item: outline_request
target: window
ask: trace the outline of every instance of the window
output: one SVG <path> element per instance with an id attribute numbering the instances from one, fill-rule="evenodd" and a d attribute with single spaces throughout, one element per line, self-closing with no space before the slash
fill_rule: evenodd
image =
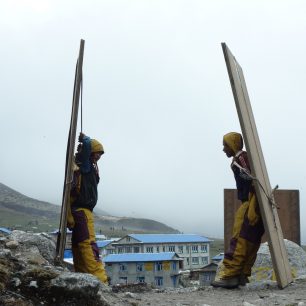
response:
<path id="1" fill-rule="evenodd" d="M 163 252 L 166 252 L 166 248 L 167 247 L 163 246 Z"/>
<path id="2" fill-rule="evenodd" d="M 126 241 L 129 242 L 130 242 L 130 237 L 126 237 Z"/>
<path id="3" fill-rule="evenodd" d="M 126 253 L 131 253 L 132 251 L 132 247 L 128 246 L 126 248 Z"/>
<path id="4" fill-rule="evenodd" d="M 137 277 L 136 280 L 137 283 L 145 283 L 145 277 Z"/>
<path id="5" fill-rule="evenodd" d="M 188 254 L 190 250 L 189 246 L 186 246 L 186 251 Z"/>
<path id="6" fill-rule="evenodd" d="M 189 258 L 185 258 L 187 259 L 187 265 L 191 264 L 190 263 L 190 262 Z"/>
<path id="7" fill-rule="evenodd" d="M 203 245 L 201 245 L 201 252 L 206 253 L 207 253 L 207 245 L 205 244 Z"/>
<path id="8" fill-rule="evenodd" d="M 163 277 L 155 277 L 155 285 L 161 287 L 159 286 L 163 286 Z"/>
<path id="9" fill-rule="evenodd" d="M 199 257 L 192 257 L 192 264 L 197 265 L 199 264 Z"/>
<path id="10" fill-rule="evenodd" d="M 176 271 L 177 265 L 177 263 L 176 262 L 172 262 L 172 270 L 175 271 Z"/>
<path id="11" fill-rule="evenodd" d="M 112 264 L 111 263 L 107 263 L 106 262 L 105 267 L 107 274 L 112 274 Z"/>
<path id="12" fill-rule="evenodd" d="M 203 276 L 203 280 L 207 282 L 211 280 L 211 274 L 209 274 L 207 273 L 206 275 L 206 272 Z"/>
<path id="13" fill-rule="evenodd" d="M 139 253 L 140 251 L 139 247 L 137 246 L 138 247 L 134 247 L 134 253 Z"/>
<path id="14" fill-rule="evenodd" d="M 168 251 L 171 252 L 175 252 L 175 246 L 168 246 Z"/>
<path id="15" fill-rule="evenodd" d="M 162 271 L 163 269 L 163 267 L 162 262 L 156 262 L 155 265 L 155 271 Z"/>
<path id="16" fill-rule="evenodd" d="M 171 276 L 172 282 L 174 287 L 176 287 L 177 283 L 177 281 L 178 277 L 176 275 L 172 275 L 174 276 Z"/>
<path id="17" fill-rule="evenodd" d="M 124 248 L 122 247 L 118 247 L 118 254 L 124 253 Z"/>
<path id="18" fill-rule="evenodd" d="M 137 263 L 136 266 L 136 271 L 139 272 L 144 271 L 144 264 L 142 263 Z"/>
<path id="19" fill-rule="evenodd" d="M 178 246 L 178 253 L 183 253 L 183 246 Z"/>
<path id="20" fill-rule="evenodd" d="M 159 253 L 159 246 L 156 247 L 156 252 Z"/>
<path id="21" fill-rule="evenodd" d="M 203 265 L 207 265 L 208 263 L 208 257 L 201 257 L 201 260 Z"/>
<path id="22" fill-rule="evenodd" d="M 198 253 L 198 245 L 192 245 L 192 253 Z"/>
<path id="23" fill-rule="evenodd" d="M 153 247 L 146 247 L 146 253 L 153 253 Z"/>
<path id="24" fill-rule="evenodd" d="M 119 263 L 119 270 L 122 271 L 127 271 L 127 264 L 125 263 Z"/>
<path id="25" fill-rule="evenodd" d="M 127 277 L 119 277 L 119 283 L 122 284 L 127 284 Z"/>

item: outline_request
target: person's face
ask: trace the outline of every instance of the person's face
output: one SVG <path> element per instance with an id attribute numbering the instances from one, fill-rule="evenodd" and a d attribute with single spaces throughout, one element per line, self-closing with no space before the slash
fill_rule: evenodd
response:
<path id="1" fill-rule="evenodd" d="M 230 157 L 234 156 L 234 153 L 232 149 L 228 146 L 226 142 L 223 141 L 223 152 L 227 155 L 225 156 Z"/>
<path id="2" fill-rule="evenodd" d="M 95 152 L 93 153 L 92 154 L 92 161 L 96 163 L 97 161 L 98 163 L 98 161 L 102 155 L 102 152 Z"/>

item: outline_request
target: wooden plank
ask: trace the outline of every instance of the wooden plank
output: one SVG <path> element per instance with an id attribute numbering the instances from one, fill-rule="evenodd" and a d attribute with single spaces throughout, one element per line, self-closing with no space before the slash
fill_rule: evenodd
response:
<path id="1" fill-rule="evenodd" d="M 70 196 L 71 186 L 73 175 L 73 161 L 75 145 L 76 133 L 78 114 L 80 96 L 80 92 L 82 77 L 82 72 L 84 49 L 85 41 L 81 39 L 80 44 L 79 54 L 76 67 L 73 96 L 71 117 L 70 126 L 68 137 L 67 149 L 66 154 L 65 177 L 64 182 L 62 203 L 61 212 L 59 231 L 57 239 L 56 255 L 55 260 L 56 262 L 61 263 L 63 260 L 66 241 L 67 217 L 68 209 L 70 209 Z"/>
<path id="2" fill-rule="evenodd" d="M 280 224 L 276 206 L 271 203 L 275 203 L 262 151 L 252 110 L 243 73 L 242 69 L 224 42 L 222 47 L 228 72 L 237 111 L 246 148 L 248 152 L 252 174 L 258 180 L 254 180 L 255 189 L 259 204 L 264 224 L 265 230 L 268 236 L 268 241 L 274 269 L 279 288 L 283 288 L 292 282 L 292 277 L 286 249 L 284 243 L 282 231 Z"/>

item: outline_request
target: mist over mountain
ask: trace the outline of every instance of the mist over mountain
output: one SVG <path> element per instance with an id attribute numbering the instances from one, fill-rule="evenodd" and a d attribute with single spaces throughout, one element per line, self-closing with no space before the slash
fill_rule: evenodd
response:
<path id="1" fill-rule="evenodd" d="M 43 231 L 47 231 L 48 232 L 58 228 L 60 218 L 61 206 L 28 197 L 1 183 L 0 184 L 0 227 L 6 227 L 14 229 L 19 229 L 36 232 Z M 131 233 L 178 233 L 179 231 L 160 222 L 150 219 L 122 217 L 112 216 L 103 210 L 97 208 L 94 210 L 95 218 L 95 227 L 96 231 L 109 236 L 122 236 Z"/>

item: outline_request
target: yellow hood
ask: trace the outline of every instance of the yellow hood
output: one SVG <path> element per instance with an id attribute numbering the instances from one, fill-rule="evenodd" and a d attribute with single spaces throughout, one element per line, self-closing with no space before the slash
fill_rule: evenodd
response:
<path id="1" fill-rule="evenodd" d="M 101 143 L 95 139 L 91 139 L 91 151 L 92 153 L 103 152 L 104 154 L 104 149 Z"/>
<path id="2" fill-rule="evenodd" d="M 224 135 L 223 140 L 233 151 L 234 153 L 235 154 L 240 151 L 242 150 L 243 146 L 243 139 L 241 134 L 235 132 L 231 132 Z"/>

